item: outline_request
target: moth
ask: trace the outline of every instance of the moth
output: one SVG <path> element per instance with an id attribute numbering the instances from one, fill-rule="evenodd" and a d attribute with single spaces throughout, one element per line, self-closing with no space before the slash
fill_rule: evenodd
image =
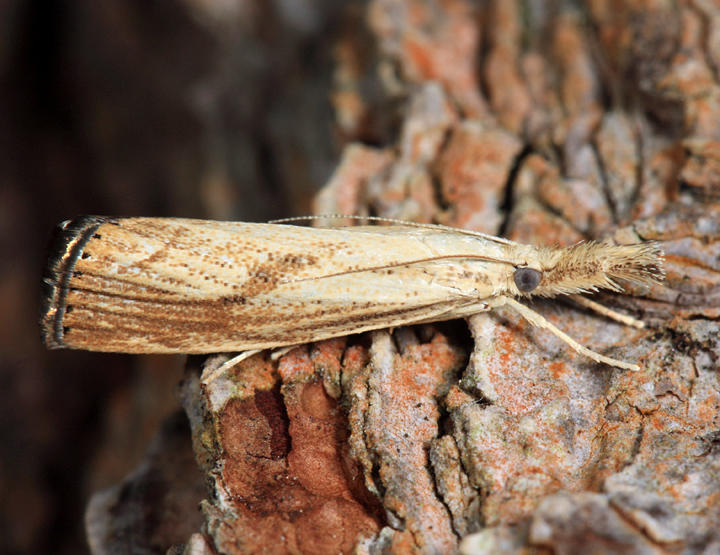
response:
<path id="1" fill-rule="evenodd" d="M 121 218 L 86 216 L 64 222 L 58 227 L 43 281 L 42 333 L 47 347 L 130 353 L 184 353 L 257 352 L 377 329 L 460 318 L 505 306 L 564 340 L 569 346 L 597 362 L 635 371 L 639 366 L 588 350 L 518 299 L 570 295 L 584 306 L 624 323 L 641 327 L 643 323 L 578 295 L 600 289 L 622 291 L 621 281 L 646 284 L 663 279 L 663 254 L 656 243 L 617 245 L 589 242 L 563 248 L 535 247 L 481 233 L 435 225 L 389 221 L 394 225 L 362 225 L 347 227 L 318 228 L 278 223 L 262 224 L 167 218 Z"/>

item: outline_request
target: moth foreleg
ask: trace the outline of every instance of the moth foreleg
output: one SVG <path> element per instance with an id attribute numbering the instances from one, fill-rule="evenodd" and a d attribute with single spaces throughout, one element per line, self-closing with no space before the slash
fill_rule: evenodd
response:
<path id="1" fill-rule="evenodd" d="M 582 306 L 590 309 L 604 316 L 619 322 L 623 324 L 635 327 L 641 329 L 645 327 L 645 323 L 631 316 L 617 312 L 597 302 L 577 294 L 574 294 L 569 296 L 573 301 Z"/>
<path id="2" fill-rule="evenodd" d="M 561 339 L 579 353 L 584 355 L 597 362 L 624 369 L 635 371 L 640 371 L 640 366 L 628 363 L 599 354 L 585 347 L 548 321 L 543 316 L 510 297 L 501 297 L 494 306 L 500 306 L 504 304 L 509 306 L 515 310 L 529 322 L 534 325 L 548 330 Z"/>

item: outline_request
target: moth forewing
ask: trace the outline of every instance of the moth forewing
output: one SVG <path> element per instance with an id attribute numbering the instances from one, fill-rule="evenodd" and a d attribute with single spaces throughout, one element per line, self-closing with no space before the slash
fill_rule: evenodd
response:
<path id="1" fill-rule="evenodd" d="M 617 278 L 647 281 L 660 276 L 660 250 L 640 245 L 621 247 L 591 244 L 561 249 L 537 248 L 473 232 L 426 225 L 364 226 L 322 229 L 288 225 L 221 222 L 182 219 L 85 217 L 62 225 L 45 277 L 46 290 L 42 323 L 47 346 L 134 353 L 207 353 L 276 348 L 380 328 L 466 316 L 504 304 L 512 306 L 532 322 L 544 326 L 578 350 L 578 344 L 537 316 L 534 320 L 527 307 L 518 310 L 512 297 L 578 293 L 599 288 L 617 288 Z M 596 360 L 625 367 L 625 363 L 597 355 Z"/>
<path id="2" fill-rule="evenodd" d="M 451 242 L 444 231 L 410 228 L 390 234 L 386 228 L 318 229 L 284 225 L 230 223 L 172 219 L 135 218 L 94 220 L 92 226 L 69 226 L 79 234 L 72 239 L 83 247 L 64 250 L 64 266 L 51 265 L 46 280 L 51 291 L 43 320 L 47 345 L 103 351 L 207 353 L 264 348 L 295 344 L 372 329 L 454 316 L 456 310 L 495 294 L 497 287 L 489 277 L 497 261 L 459 259 L 477 250 L 501 257 L 502 250 L 485 239 L 465 236 Z"/>

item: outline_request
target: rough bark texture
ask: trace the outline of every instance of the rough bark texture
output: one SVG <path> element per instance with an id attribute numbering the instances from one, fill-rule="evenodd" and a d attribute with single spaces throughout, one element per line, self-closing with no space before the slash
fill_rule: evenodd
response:
<path id="1" fill-rule="evenodd" d="M 366 66 L 384 68 L 385 86 L 404 107 L 396 141 L 383 147 L 348 146 L 333 178 L 316 199 L 316 213 L 359 213 L 450 224 L 543 245 L 608 236 L 619 242 L 658 240 L 667 254 L 667 282 L 631 292 L 637 296 L 602 299 L 644 317 L 650 329 L 630 329 L 558 302 L 536 303 L 551 321 L 593 349 L 642 364 L 643 370 L 635 374 L 597 365 L 569 351 L 564 342 L 508 313 L 478 315 L 468 321 L 473 342 L 441 326 L 373 333 L 356 344 L 333 341 L 294 350 L 273 364 L 264 353 L 248 360 L 208 388 L 199 388 L 196 370 L 189 373 L 184 398 L 212 494 L 205 505 L 207 545 L 224 552 L 389 552 L 393 553 L 604 552 L 712 552 L 720 549 L 720 449 L 720 383 L 718 375 L 720 295 L 720 189 L 717 177 L 720 112 L 718 78 L 720 12 L 708 3 L 588 3 L 573 9 L 512 2 L 488 2 L 480 8 L 462 0 L 439 2 L 376 0 L 368 4 L 367 21 L 378 45 L 378 60 L 366 60 Z M 351 108 L 366 103 L 360 91 L 345 90 L 336 105 L 340 122 L 354 122 Z M 341 59 L 339 73 L 356 70 Z"/>
<path id="2" fill-rule="evenodd" d="M 667 281 L 623 295 L 603 295 L 599 300 L 646 320 L 648 329 L 630 329 L 559 301 L 532 305 L 556 325 L 593 350 L 642 364 L 641 372 L 627 372 L 592 363 L 547 332 L 533 328 L 512 312 L 485 313 L 460 323 L 384 331 L 297 348 L 274 362 L 266 352 L 249 358 L 209 386 L 200 386 L 199 373 L 225 358 L 191 359 L 182 388 L 183 405 L 191 423 L 193 448 L 208 489 L 202 507 L 204 522 L 182 541 L 158 524 L 167 496 L 144 497 L 146 520 L 117 517 L 139 499 L 102 493 L 91 502 L 90 543 L 99 551 L 120 552 L 107 538 L 130 531 L 147 550 L 174 545 L 174 553 L 416 553 L 720 553 L 720 149 L 720 7 L 705 0 L 547 2 L 444 0 L 374 0 L 346 5 L 346 24 L 334 45 L 335 71 L 330 89 L 314 89 L 312 94 L 331 95 L 337 132 L 347 143 L 333 175 L 315 199 L 314 213 L 367 214 L 463 227 L 537 244 L 571 244 L 584 239 L 609 237 L 619 243 L 658 240 L 666 254 Z M 189 2 L 213 26 L 227 23 L 212 10 L 224 2 Z M 231 189 L 224 183 L 206 189 L 221 214 Z M 139 492 L 148 472 L 140 473 L 125 486 Z M 281 175 L 293 176 L 293 156 L 284 156 Z M 197 522 L 189 510 L 183 524 Z"/>

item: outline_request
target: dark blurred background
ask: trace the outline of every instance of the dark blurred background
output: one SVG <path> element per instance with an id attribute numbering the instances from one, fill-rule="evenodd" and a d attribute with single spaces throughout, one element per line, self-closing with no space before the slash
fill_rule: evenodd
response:
<path id="1" fill-rule="evenodd" d="M 312 195 L 330 177 L 343 143 L 364 133 L 337 129 L 329 91 L 338 83 L 332 67 L 339 37 L 362 34 L 362 2 L 327 0 L 6 0 L 0 3 L 0 206 L 2 333 L 0 404 L 0 553 L 81 553 L 87 550 L 83 528 L 83 511 L 91 493 L 116 482 L 134 468 L 162 420 L 177 409 L 176 386 L 182 374 L 182 357 L 113 355 L 47 350 L 40 344 L 38 325 L 39 287 L 48 235 L 58 222 L 82 214 L 174 216 L 255 221 L 310 212 Z"/>

